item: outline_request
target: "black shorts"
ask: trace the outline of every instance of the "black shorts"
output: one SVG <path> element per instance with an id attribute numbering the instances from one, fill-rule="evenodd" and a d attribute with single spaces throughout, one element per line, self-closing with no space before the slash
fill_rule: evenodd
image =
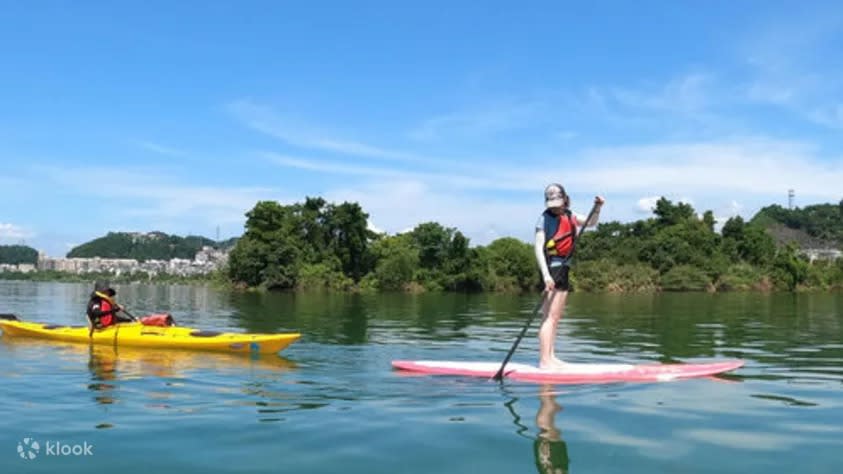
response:
<path id="1" fill-rule="evenodd" d="M 556 262 L 551 261 L 549 264 L 549 272 L 554 282 L 556 290 L 564 291 L 568 291 L 570 288 L 569 275 L 570 267 L 567 263 L 563 264 L 556 264 Z"/>

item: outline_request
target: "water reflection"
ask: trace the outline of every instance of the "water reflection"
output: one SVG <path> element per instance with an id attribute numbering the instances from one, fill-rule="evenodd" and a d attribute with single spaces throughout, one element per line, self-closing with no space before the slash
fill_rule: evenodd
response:
<path id="1" fill-rule="evenodd" d="M 115 395 L 119 382 L 139 378 L 174 379 L 189 379 L 192 372 L 210 370 L 218 371 L 235 370 L 239 373 L 244 369 L 260 369 L 271 370 L 275 373 L 294 369 L 296 364 L 278 356 L 249 356 L 209 353 L 194 351 L 159 350 L 101 345 L 81 346 L 72 344 L 70 352 L 81 352 L 83 347 L 88 353 L 88 367 L 91 377 L 91 382 L 87 387 L 95 393 L 95 401 L 100 404 L 112 404 L 118 401 Z M 147 394 L 150 398 L 169 398 L 170 394 L 157 391 Z M 173 384 L 167 382 L 168 387 Z"/>
<path id="2" fill-rule="evenodd" d="M 561 432 L 556 425 L 556 414 L 563 410 L 557 401 L 552 385 L 542 385 L 538 396 L 540 404 L 536 417 L 536 424 L 539 428 L 539 432 L 534 443 L 534 452 L 537 469 L 541 473 L 563 474 L 568 472 L 569 460 L 567 446 L 561 436 Z"/>
<path id="3" fill-rule="evenodd" d="M 116 387 L 113 383 L 117 378 L 117 361 L 115 357 L 110 357 L 96 346 L 92 345 L 89 348 L 89 360 L 88 367 L 91 374 L 91 382 L 87 387 L 94 392 L 94 400 L 99 404 L 109 405 L 115 403 L 114 392 Z"/>
<path id="4" fill-rule="evenodd" d="M 556 415 L 564 409 L 558 402 L 556 393 L 553 385 L 540 385 L 538 389 L 537 397 L 539 401 L 539 406 L 535 416 L 535 425 L 538 429 L 537 435 L 533 436 L 529 435 L 530 428 L 524 424 L 515 407 L 520 398 L 512 397 L 504 404 L 513 418 L 513 423 L 516 427 L 516 434 L 532 440 L 533 453 L 537 470 L 542 474 L 567 474 L 569 470 L 569 459 L 567 445 L 563 439 L 561 430 L 556 426 Z"/>

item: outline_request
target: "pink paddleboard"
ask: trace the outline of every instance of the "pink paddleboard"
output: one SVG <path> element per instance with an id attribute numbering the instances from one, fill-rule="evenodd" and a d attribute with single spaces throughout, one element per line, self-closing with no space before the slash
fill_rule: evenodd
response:
<path id="1" fill-rule="evenodd" d="M 568 363 L 564 368 L 556 370 L 541 369 L 526 364 L 508 363 L 504 371 L 504 377 L 514 380 L 544 383 L 596 383 L 619 382 L 657 382 L 696 377 L 704 377 L 733 370 L 745 365 L 743 360 L 724 360 L 704 363 L 658 364 L 635 365 L 631 364 L 610 364 Z M 415 361 L 398 360 L 391 362 L 394 368 L 411 373 L 421 374 L 470 376 L 492 378 L 500 368 L 501 362 L 471 362 L 420 360 Z"/>

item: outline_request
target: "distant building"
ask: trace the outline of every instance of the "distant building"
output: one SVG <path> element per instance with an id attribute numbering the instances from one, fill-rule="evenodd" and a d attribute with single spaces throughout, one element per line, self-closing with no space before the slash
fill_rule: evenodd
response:
<path id="1" fill-rule="evenodd" d="M 843 251 L 831 248 L 810 248 L 808 249 L 801 249 L 800 253 L 808 258 L 808 260 L 812 263 L 817 260 L 829 260 L 833 261 L 839 258 L 843 258 Z"/>
<path id="2" fill-rule="evenodd" d="M 5 272 L 24 273 L 28 273 L 36 270 L 36 266 L 32 264 L 22 263 L 20 264 L 0 264 L 0 273 Z"/>
<path id="3" fill-rule="evenodd" d="M 97 257 L 91 258 L 50 258 L 43 254 L 39 254 L 38 266 L 33 266 L 29 271 L 37 270 L 42 271 L 57 271 L 77 274 L 92 273 L 107 273 L 117 275 L 143 272 L 153 276 L 161 274 L 184 276 L 191 276 L 208 274 L 222 267 L 227 262 L 228 256 L 227 252 L 218 250 L 211 247 L 203 247 L 196 255 L 193 260 L 186 259 L 152 260 L 141 262 L 134 259 L 109 259 Z M 0 271 L 12 271 L 4 270 L 0 266 Z"/>

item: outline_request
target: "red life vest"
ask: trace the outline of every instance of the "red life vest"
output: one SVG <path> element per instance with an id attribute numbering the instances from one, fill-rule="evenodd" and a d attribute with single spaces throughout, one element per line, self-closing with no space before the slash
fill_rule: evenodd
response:
<path id="1" fill-rule="evenodd" d="M 556 215 L 546 211 L 545 216 L 545 233 L 546 237 L 545 252 L 548 257 L 557 256 L 565 258 L 570 255 L 574 245 L 574 240 L 577 229 L 576 223 L 570 212 L 560 215 Z M 548 234 L 551 237 L 547 238 Z"/>
<path id="2" fill-rule="evenodd" d="M 105 315 L 100 318 L 100 323 L 101 327 L 106 327 L 111 325 L 114 321 L 114 317 L 112 312 L 112 314 Z M 100 301 L 100 310 L 104 312 L 113 309 L 113 306 L 111 302 L 104 298 Z"/>

